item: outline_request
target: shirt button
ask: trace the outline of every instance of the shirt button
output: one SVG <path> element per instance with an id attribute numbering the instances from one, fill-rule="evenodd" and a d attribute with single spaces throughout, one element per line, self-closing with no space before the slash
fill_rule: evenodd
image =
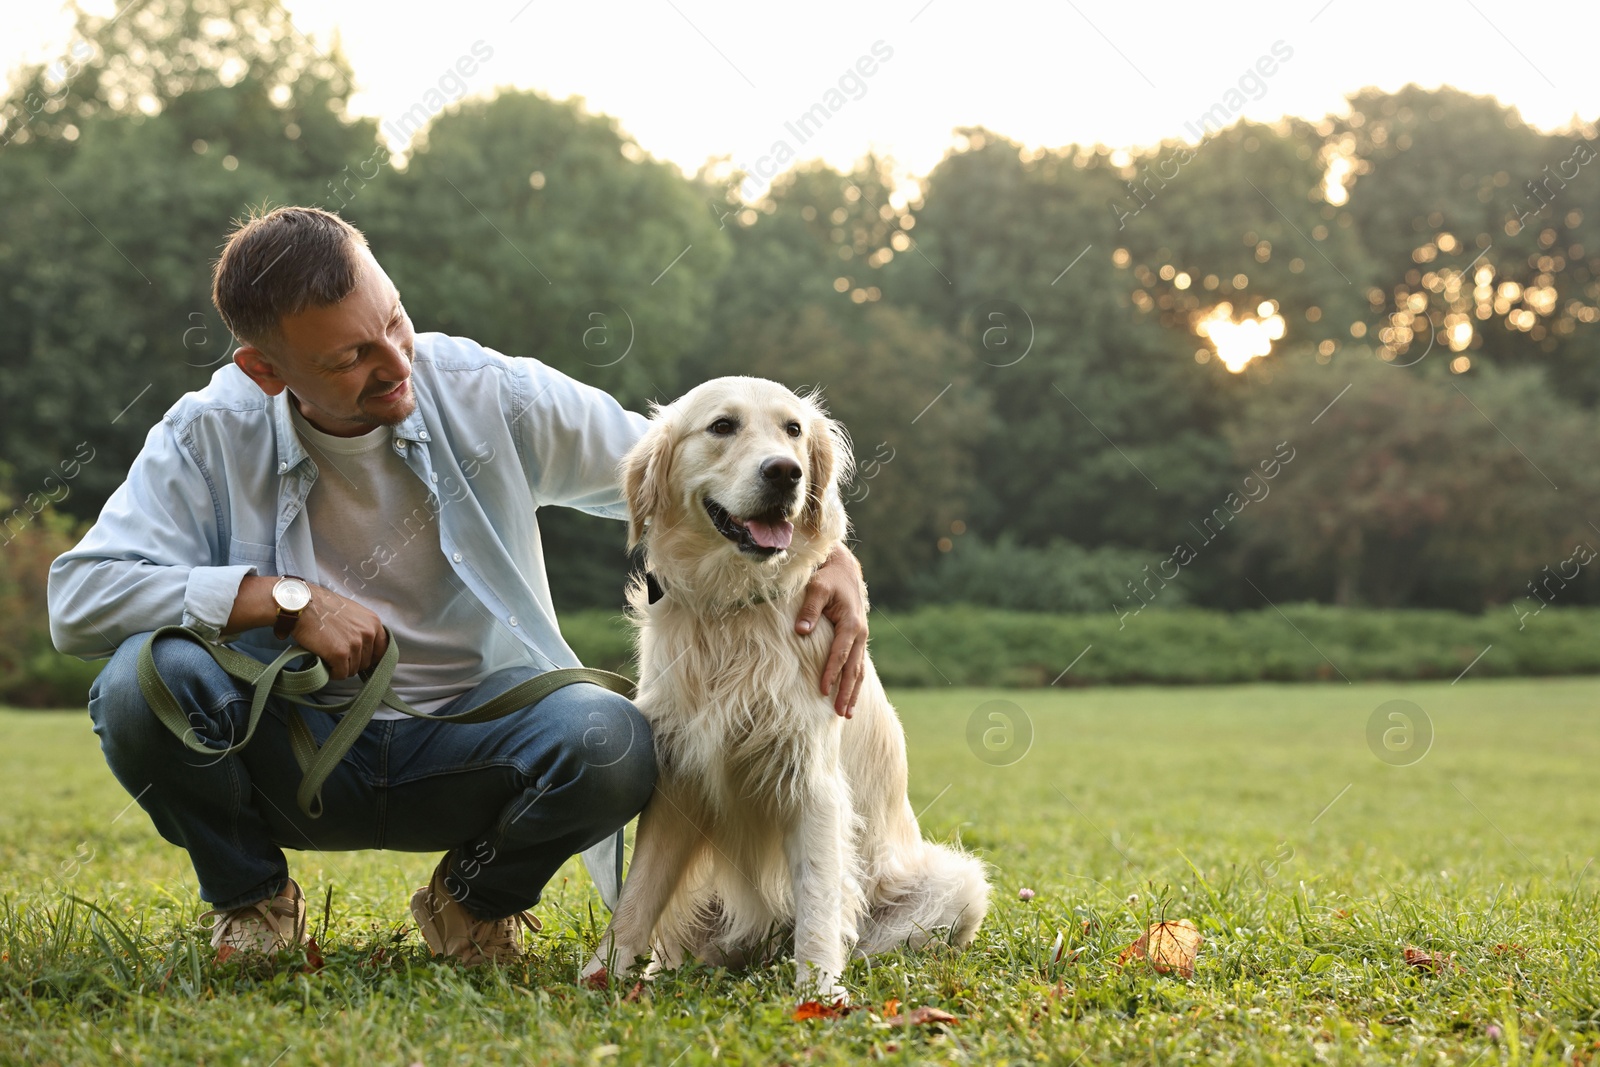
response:
<path id="1" fill-rule="evenodd" d="M 419 432 L 419 438 L 424 441 L 430 440 L 429 435 L 426 431 Z"/>
<path id="2" fill-rule="evenodd" d="M 457 552 L 453 554 L 452 558 L 454 562 L 458 563 L 462 562 L 463 557 L 461 553 Z"/>
<path id="3" fill-rule="evenodd" d="M 406 447 L 406 442 L 403 440 L 397 440 L 395 443 L 395 448 L 397 452 L 404 452 Z"/>
<path id="4" fill-rule="evenodd" d="M 430 480 L 434 482 L 438 482 L 438 476 L 436 472 L 430 472 Z"/>
<path id="5" fill-rule="evenodd" d="M 514 615 L 509 617 L 508 621 L 511 627 L 518 627 L 518 620 Z"/>
<path id="6" fill-rule="evenodd" d="M 286 472 L 288 468 L 288 464 L 285 462 L 281 462 L 278 466 L 278 470 L 280 474 Z"/>

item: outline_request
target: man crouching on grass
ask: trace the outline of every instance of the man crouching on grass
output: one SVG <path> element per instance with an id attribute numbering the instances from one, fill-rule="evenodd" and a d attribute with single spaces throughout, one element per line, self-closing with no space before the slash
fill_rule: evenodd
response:
<path id="1" fill-rule="evenodd" d="M 215 267 L 213 301 L 240 346 L 204 389 L 182 396 L 152 430 L 129 472 L 81 543 L 52 563 L 47 591 L 55 647 L 85 659 L 112 657 L 91 688 L 89 711 L 110 768 L 167 840 L 187 850 L 211 913 L 213 947 L 266 953 L 306 943 L 305 902 L 281 848 L 327 851 L 376 848 L 445 853 L 410 905 L 430 949 L 470 963 L 517 958 L 542 889 L 568 857 L 584 851 L 608 902 L 616 900 L 615 834 L 646 805 L 656 774 L 650 727 L 629 700 L 588 682 L 566 686 L 531 709 L 480 725 L 436 722 L 381 708 L 325 783 L 320 818 L 301 814 L 288 719 L 301 714 L 320 745 L 336 723 L 274 696 L 252 741 L 237 752 L 208 759 L 185 746 L 148 707 L 135 676 L 139 651 L 155 628 L 176 623 L 268 662 L 294 643 L 321 657 L 333 680 L 319 696 L 330 702 L 353 697 L 386 649 L 385 624 L 401 649 L 392 687 L 425 714 L 464 710 L 549 669 L 579 665 L 560 633 L 551 603 L 535 509 L 556 504 L 622 520 L 627 517 L 617 464 L 648 426 L 643 415 L 531 358 L 509 358 L 467 339 L 414 331 L 397 291 L 355 228 L 323 210 L 287 207 L 248 220 L 231 234 Z M 154 661 L 201 741 L 220 750 L 245 736 L 252 692 L 193 642 L 167 635 L 154 645 Z M 821 613 L 837 625 L 820 688 L 847 715 L 861 683 L 866 628 L 857 561 L 841 550 L 814 574 L 795 630 L 808 634 Z"/>

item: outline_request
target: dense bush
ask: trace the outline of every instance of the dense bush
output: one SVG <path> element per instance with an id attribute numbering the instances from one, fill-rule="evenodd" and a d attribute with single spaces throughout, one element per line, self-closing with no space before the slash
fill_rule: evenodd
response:
<path id="1" fill-rule="evenodd" d="M 880 678 L 890 686 L 1074 686 L 1117 683 L 1212 684 L 1263 681 L 1332 681 L 1454 679 L 1471 665 L 1470 677 L 1600 673 L 1600 609 L 1553 609 L 1521 622 L 1510 607 L 1480 617 L 1441 611 L 1376 611 L 1303 605 L 1236 614 L 1188 608 L 1118 619 L 1113 613 L 1048 615 L 948 605 L 890 614 L 878 610 L 871 620 L 871 650 Z M 562 631 L 584 663 L 632 673 L 627 626 L 618 612 L 582 612 L 565 615 Z"/>
<path id="2" fill-rule="evenodd" d="M 1075 686 L 1130 683 L 1217 684 L 1263 681 L 1333 681 L 1454 679 L 1470 666 L 1469 678 L 1600 673 L 1600 608 L 1554 608 L 1521 621 L 1510 607 L 1480 617 L 1441 611 L 1357 610 L 1305 604 L 1238 614 L 1187 608 L 1131 616 L 1014 612 L 960 605 L 940 605 L 902 613 L 874 612 L 871 649 L 879 675 L 887 686 Z M 90 683 L 104 661 L 86 663 L 54 652 L 42 608 L 23 610 L 33 595 L 43 604 L 43 581 L 51 558 L 69 544 L 58 518 L 20 532 L 0 555 L 0 703 L 39 707 L 82 707 Z M 634 676 L 632 634 L 620 610 L 585 610 L 561 615 L 563 635 L 584 664 Z"/>

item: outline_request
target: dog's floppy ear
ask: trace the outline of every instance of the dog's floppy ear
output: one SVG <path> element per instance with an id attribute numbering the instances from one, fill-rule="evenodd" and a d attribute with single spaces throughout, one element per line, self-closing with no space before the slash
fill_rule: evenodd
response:
<path id="1" fill-rule="evenodd" d="M 623 486 L 630 512 L 629 520 L 628 549 L 633 549 L 642 539 L 646 522 L 661 512 L 666 502 L 674 436 L 671 422 L 659 408 L 649 430 L 622 459 Z"/>
<path id="2" fill-rule="evenodd" d="M 808 439 L 807 499 L 802 514 L 802 522 L 813 531 L 822 532 L 825 527 L 824 518 L 830 508 L 842 509 L 838 486 L 851 477 L 855 465 L 848 437 L 840 424 L 820 412 L 810 422 Z"/>

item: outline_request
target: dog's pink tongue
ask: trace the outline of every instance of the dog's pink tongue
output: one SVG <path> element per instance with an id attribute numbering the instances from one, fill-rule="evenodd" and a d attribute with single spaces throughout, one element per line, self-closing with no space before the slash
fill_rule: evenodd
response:
<path id="1" fill-rule="evenodd" d="M 793 526 L 788 520 L 770 523 L 752 519 L 745 524 L 755 542 L 762 547 L 781 550 L 788 548 L 792 540 Z"/>

